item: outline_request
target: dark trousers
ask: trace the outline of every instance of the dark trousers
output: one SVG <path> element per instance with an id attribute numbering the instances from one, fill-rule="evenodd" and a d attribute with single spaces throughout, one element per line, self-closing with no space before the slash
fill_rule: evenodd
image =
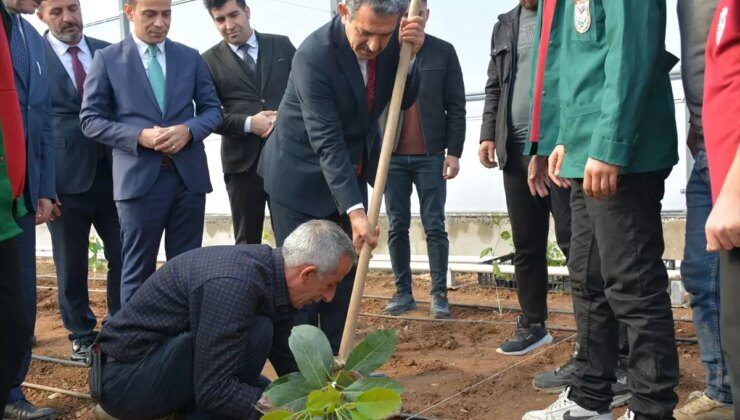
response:
<path id="1" fill-rule="evenodd" d="M 350 271 L 337 286 L 334 299 L 330 302 L 323 301 L 305 306 L 296 312 L 294 320 L 295 325 L 308 324 L 320 327 L 329 340 L 334 354 L 338 354 L 354 282 L 356 267 L 353 267 Z M 322 218 L 317 218 L 290 208 L 272 200 L 269 205 L 273 230 L 275 236 L 276 246 L 280 247 L 289 234 L 304 222 L 316 219 L 328 220 L 339 224 L 346 233 L 351 237 L 352 231 L 349 217 L 345 214 L 340 216 L 338 212 Z"/>
<path id="2" fill-rule="evenodd" d="M 740 307 L 738 303 L 740 299 L 740 247 L 730 251 L 720 252 L 721 286 L 722 291 L 721 298 L 722 345 L 732 387 L 733 399 L 735 403 L 735 419 L 740 419 Z"/>
<path id="3" fill-rule="evenodd" d="M 233 174 L 223 174 L 231 208 L 232 220 L 236 244 L 260 244 L 262 240 L 263 227 L 267 197 L 263 187 L 263 181 L 255 171 L 251 171 Z"/>
<path id="4" fill-rule="evenodd" d="M 36 317 L 36 259 L 35 214 L 28 200 L 26 200 L 26 207 L 30 213 L 16 220 L 23 233 L 18 236 L 18 243 L 22 291 L 23 297 L 22 302 L 29 325 L 28 334 L 23 342 L 26 350 L 23 356 L 20 368 L 15 379 L 8 398 L 10 403 L 24 398 L 20 385 L 24 381 L 31 362 L 31 338 L 34 334 Z"/>
<path id="5" fill-rule="evenodd" d="M 445 294 L 449 252 L 449 241 L 445 226 L 446 181 L 443 177 L 443 163 L 445 158 L 443 154 L 425 155 L 400 155 L 394 154 L 391 159 L 385 193 L 385 206 L 389 220 L 388 247 L 395 278 L 396 292 L 401 293 L 412 293 L 411 279 L 409 230 L 411 219 L 411 202 L 412 186 L 416 187 L 420 205 L 420 215 L 426 238 L 432 285 L 431 294 Z"/>
<path id="6" fill-rule="evenodd" d="M 187 332 L 167 340 L 138 361 L 125 363 L 115 361 L 106 363 L 103 367 L 103 391 L 100 405 L 108 413 L 117 418 L 124 419 L 148 419 L 159 418 L 176 411 L 188 412 L 187 417 L 195 419 L 216 419 L 225 418 L 223 414 L 213 413 L 196 406 L 196 394 L 193 371 L 194 339 L 191 333 Z M 254 327 L 245 339 L 249 341 L 246 353 L 249 357 L 242 361 L 242 367 L 236 378 L 242 383 L 264 388 L 269 383 L 260 376 L 268 356 L 273 336 L 272 322 L 267 316 L 256 316 Z M 260 418 L 256 413 L 230 413 L 237 418 Z"/>
<path id="7" fill-rule="evenodd" d="M 91 227 L 93 225 L 103 242 L 105 258 L 108 262 L 107 283 L 107 292 L 108 314 L 113 315 L 120 309 L 121 241 L 119 220 L 113 196 L 112 178 L 109 164 L 105 160 L 101 160 L 98 166 L 96 177 L 90 190 L 80 194 L 60 196 L 62 216 L 47 224 L 50 232 L 53 246 L 53 253 L 57 274 L 59 308 L 63 324 L 70 333 L 70 340 L 93 336 L 97 320 L 89 305 L 88 286 L 88 240 Z"/>
<path id="8" fill-rule="evenodd" d="M 205 194 L 190 192 L 174 166 L 163 166 L 151 190 L 141 197 L 135 199 L 116 201 L 120 221 L 122 244 L 121 304 L 125 305 L 140 286 L 156 270 L 156 260 L 163 233 L 165 233 L 165 252 L 168 260 L 182 253 L 200 247 L 202 243 L 205 213 Z"/>
<path id="9" fill-rule="evenodd" d="M 519 302 L 524 316 L 530 323 L 544 323 L 548 317 L 547 306 L 548 280 L 547 267 L 547 253 L 550 213 L 554 216 L 556 240 L 567 259 L 569 254 L 571 231 L 570 190 L 551 185 L 549 197 L 544 198 L 532 196 L 528 186 L 528 167 L 531 157 L 523 155 L 524 144 L 520 143 L 511 143 L 508 152 L 509 158 L 503 172 L 504 188 L 515 250 L 513 262 L 517 281 Z"/>
<path id="10" fill-rule="evenodd" d="M 577 371 L 570 397 L 581 406 L 594 410 L 607 410 L 612 397 L 611 385 L 618 357 L 617 332 L 619 322 L 626 324 L 629 349 L 628 364 L 628 384 L 633 396 L 629 404 L 638 419 L 657 419 L 670 418 L 678 400 L 674 390 L 678 383 L 679 372 L 673 320 L 669 295 L 667 271 L 662 261 L 664 247 L 661 218 L 661 200 L 664 194 L 664 181 L 670 171 L 662 171 L 620 176 L 617 194 L 609 198 L 598 200 L 586 197 L 583 191 L 582 180 L 573 180 L 571 201 L 572 217 L 572 236 L 569 266 L 572 283 L 580 347 L 575 360 Z M 603 281 L 597 282 L 588 272 L 597 243 Z"/>
<path id="11" fill-rule="evenodd" d="M 4 407 L 5 403 L 8 399 L 9 392 L 16 379 L 24 354 L 29 349 L 29 336 L 28 319 L 24 303 L 21 285 L 21 273 L 17 239 L 12 238 L 0 242 L 0 407 Z"/>

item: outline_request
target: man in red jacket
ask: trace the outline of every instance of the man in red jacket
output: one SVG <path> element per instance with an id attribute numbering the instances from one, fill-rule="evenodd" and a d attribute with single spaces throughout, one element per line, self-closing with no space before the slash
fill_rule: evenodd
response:
<path id="1" fill-rule="evenodd" d="M 16 237 L 21 231 L 15 222 L 15 216 L 25 212 L 23 201 L 18 199 L 23 195 L 26 156 L 23 131 L 13 73 L 13 69 L 9 49 L 11 19 L 4 5 L 0 1 L 0 407 L 4 407 L 13 380 L 19 368 L 25 348 L 24 337 L 29 337 L 28 322 L 22 303 L 23 299 L 21 287 L 20 267 Z"/>
<path id="2" fill-rule="evenodd" d="M 721 289 L 721 325 L 722 345 L 727 362 L 735 406 L 740 402 L 740 317 L 740 308 L 737 304 L 740 294 L 740 120 L 736 117 L 740 112 L 740 0 L 720 0 L 709 36 L 706 51 L 706 63 L 703 119 L 714 207 L 706 223 L 707 251 L 720 251 Z M 740 418 L 740 412 L 736 408 L 735 419 Z"/>

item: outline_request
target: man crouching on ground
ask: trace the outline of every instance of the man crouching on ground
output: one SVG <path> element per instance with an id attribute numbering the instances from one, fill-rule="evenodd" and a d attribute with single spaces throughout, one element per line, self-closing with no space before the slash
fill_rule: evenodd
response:
<path id="1" fill-rule="evenodd" d="M 268 357 L 279 375 L 298 370 L 288 347 L 288 338 L 292 325 L 292 311 L 312 302 L 333 300 L 337 285 L 350 270 L 356 258 L 352 242 L 337 224 L 322 220 L 313 220 L 303 224 L 287 237 L 282 248 L 272 249 L 266 245 L 245 245 L 202 248 L 185 253 L 169 261 L 147 280 L 124 308 L 104 325 L 96 342 L 103 354 L 101 407 L 112 416 L 124 419 L 157 418 L 172 412 L 187 412 L 188 418 L 260 418 L 254 407 L 268 382 L 260 375 Z"/>

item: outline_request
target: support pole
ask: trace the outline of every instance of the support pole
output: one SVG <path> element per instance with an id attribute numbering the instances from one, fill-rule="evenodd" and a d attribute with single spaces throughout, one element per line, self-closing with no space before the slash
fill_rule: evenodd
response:
<path id="1" fill-rule="evenodd" d="M 401 48 L 399 61 L 382 144 L 381 153 L 375 179 L 374 188 L 368 216 L 371 232 L 374 232 L 378 222 L 382 199 L 385 188 L 389 166 L 399 121 L 402 100 L 411 59 L 412 45 L 408 43 L 404 43 Z M 339 359 L 346 361 L 354 345 L 355 332 L 359 314 L 372 251 L 371 247 L 366 242 L 362 248 L 359 258 L 351 299 L 348 311 L 339 352 Z M 420 0 L 411 0 L 409 12 L 409 17 L 420 15 L 421 5 Z"/>

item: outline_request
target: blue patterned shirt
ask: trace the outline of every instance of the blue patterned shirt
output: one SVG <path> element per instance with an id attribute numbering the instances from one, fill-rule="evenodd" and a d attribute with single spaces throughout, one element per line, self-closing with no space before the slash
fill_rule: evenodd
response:
<path id="1" fill-rule="evenodd" d="M 147 279 L 123 309 L 104 324 L 97 341 L 105 354 L 114 358 L 119 362 L 132 362 L 140 359 L 167 339 L 188 331 L 192 333 L 194 346 L 193 380 L 198 408 L 226 416 L 249 416 L 262 393 L 262 389 L 239 381 L 237 377 L 245 359 L 249 359 L 246 349 L 253 316 L 259 314 L 270 316 L 276 325 L 282 324 L 282 329 L 276 326 L 273 347 L 286 347 L 277 351 L 284 355 L 287 351 L 287 337 L 290 331 L 292 314 L 284 272 L 284 263 L 280 249 L 272 249 L 265 244 L 200 248 L 180 255 L 172 259 Z M 277 369 L 282 374 L 296 369 L 291 356 L 290 366 Z"/>

